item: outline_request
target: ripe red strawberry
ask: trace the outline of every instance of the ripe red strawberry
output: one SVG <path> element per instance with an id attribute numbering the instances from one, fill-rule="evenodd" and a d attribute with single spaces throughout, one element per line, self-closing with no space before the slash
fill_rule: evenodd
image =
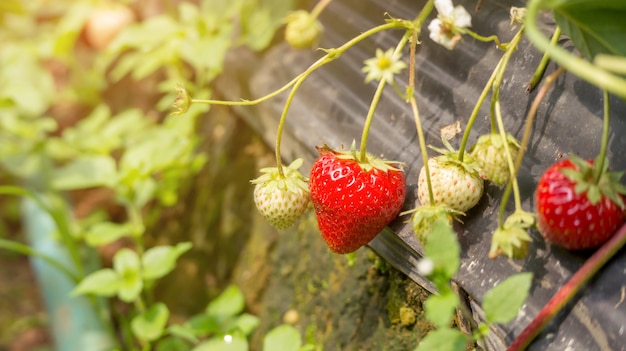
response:
<path id="1" fill-rule="evenodd" d="M 615 231 L 625 220 L 624 204 L 620 194 L 625 194 L 625 187 L 619 183 L 622 173 L 606 172 L 607 161 L 598 182 L 599 171 L 592 160 L 585 161 L 574 157 L 556 162 L 541 176 L 535 192 L 535 198 L 537 213 L 537 223 L 539 230 L 546 240 L 564 248 L 574 250 L 595 248 L 609 239 Z"/>
<path id="2" fill-rule="evenodd" d="M 353 252 L 373 239 L 390 222 L 399 214 L 405 200 L 406 188 L 404 173 L 387 161 L 368 155 L 366 162 L 358 162 L 355 150 L 351 153 L 336 152 L 326 146 L 318 148 L 320 156 L 315 162 L 310 173 L 310 190 L 311 200 L 316 212 L 320 231 L 331 251 L 341 254 Z"/>
<path id="3" fill-rule="evenodd" d="M 509 182 L 510 176 L 510 172 L 507 160 L 505 145 L 500 134 L 493 134 L 488 134 L 482 135 L 471 149 L 471 154 L 474 159 L 480 168 L 479 173 L 482 178 L 490 181 L 498 186 L 502 186 Z M 519 143 L 512 135 L 507 134 L 508 149 L 513 160 L 516 158 L 519 150 Z"/>
<path id="4" fill-rule="evenodd" d="M 478 203 L 482 195 L 484 187 L 483 180 L 479 177 L 478 173 L 473 167 L 454 159 L 454 155 L 442 155 L 428 159 L 431 183 L 434 199 L 434 204 L 430 204 L 430 198 L 426 178 L 426 172 L 424 167 L 421 169 L 418 180 L 418 197 L 422 205 L 444 205 L 455 211 L 462 212 L 466 212 Z M 471 158 L 467 154 L 466 158 Z"/>
<path id="5" fill-rule="evenodd" d="M 280 229 L 286 229 L 292 226 L 295 222 L 306 210 L 309 200 L 309 192 L 305 177 L 297 170 L 302 164 L 302 159 L 297 159 L 288 166 L 283 166 L 283 176 L 280 175 L 277 167 L 271 167 L 260 169 L 263 175 L 251 181 L 255 185 L 254 195 L 254 199 L 258 210 L 268 221 L 274 227 Z"/>

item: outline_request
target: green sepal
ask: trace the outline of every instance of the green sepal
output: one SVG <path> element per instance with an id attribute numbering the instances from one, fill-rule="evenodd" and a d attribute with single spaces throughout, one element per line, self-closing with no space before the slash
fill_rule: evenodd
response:
<path id="1" fill-rule="evenodd" d="M 598 165 L 600 164 L 599 156 L 595 159 L 593 165 L 581 158 L 575 155 L 570 155 L 569 159 L 578 169 L 562 169 L 561 173 L 576 184 L 574 189 L 577 194 L 585 193 L 589 202 L 593 205 L 597 204 L 605 196 L 624 210 L 625 205 L 621 195 L 626 195 L 626 187 L 619 182 L 624 174 L 624 171 L 614 172 L 608 171 L 609 165 L 609 161 L 605 158 L 601 170 Z"/>
<path id="2" fill-rule="evenodd" d="M 411 219 L 409 220 L 411 224 L 417 239 L 419 240 L 422 245 L 426 245 L 429 237 L 436 223 L 440 222 L 444 222 L 451 225 L 453 219 L 455 219 L 460 215 L 464 215 L 464 213 L 455 210 L 445 205 L 422 205 L 413 210 L 402 213 L 401 215 L 412 213 Z"/>
<path id="3" fill-rule="evenodd" d="M 262 175 L 250 182 L 253 184 L 260 184 L 264 186 L 264 191 L 269 194 L 277 189 L 296 193 L 309 192 L 308 179 L 302 175 L 298 169 L 302 166 L 303 161 L 300 157 L 287 166 L 282 166 L 283 170 L 283 174 L 281 177 L 278 167 L 268 167 L 260 169 Z"/>
<path id="4" fill-rule="evenodd" d="M 518 210 L 507 218 L 504 224 L 494 231 L 491 244 L 490 250 L 488 254 L 490 258 L 494 258 L 501 254 L 511 258 L 520 259 L 525 257 L 528 251 L 529 243 L 532 239 L 526 230 L 535 224 L 535 218 L 533 214 L 528 212 Z"/>
<path id="5" fill-rule="evenodd" d="M 366 152 L 365 160 L 359 160 L 359 152 L 356 148 L 356 144 L 354 140 L 349 151 L 335 150 L 326 145 L 317 148 L 320 155 L 327 153 L 333 153 L 337 159 L 346 160 L 352 160 L 358 163 L 364 172 L 368 172 L 375 168 L 384 172 L 393 171 L 402 172 L 401 166 L 404 166 L 404 163 L 397 161 L 391 161 L 380 158 Z"/>

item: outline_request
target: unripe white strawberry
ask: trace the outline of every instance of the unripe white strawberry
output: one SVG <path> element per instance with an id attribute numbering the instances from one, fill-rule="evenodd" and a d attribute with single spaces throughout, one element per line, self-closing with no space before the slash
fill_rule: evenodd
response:
<path id="1" fill-rule="evenodd" d="M 280 175 L 277 167 L 271 167 L 260 169 L 263 175 L 251 181 L 255 185 L 254 194 L 254 199 L 256 206 L 259 211 L 268 221 L 272 226 L 278 229 L 286 229 L 290 227 L 300 218 L 307 208 L 309 200 L 309 191 L 307 180 L 298 170 L 302 163 L 302 159 L 297 159 L 288 166 L 283 166 L 283 176 Z"/>
<path id="2" fill-rule="evenodd" d="M 446 155 L 441 155 L 428 160 L 430 176 L 434 199 L 434 204 L 430 204 L 430 200 L 426 178 L 425 167 L 421 169 L 418 180 L 418 197 L 421 203 L 425 205 L 444 205 L 455 211 L 462 212 L 466 212 L 478 203 L 482 195 L 484 187 L 483 181 L 479 176 L 477 171 L 473 168 Z M 469 155 L 465 156 L 469 159 Z"/>
<path id="3" fill-rule="evenodd" d="M 287 24 L 285 30 L 285 39 L 290 46 L 297 49 L 301 49 L 312 48 L 318 45 L 323 29 L 321 23 L 309 12 L 302 10 L 291 12 L 286 18 Z"/>
<path id="4" fill-rule="evenodd" d="M 485 134 L 480 137 L 474 146 L 470 149 L 472 156 L 480 168 L 480 176 L 484 179 L 488 180 L 498 186 L 502 186 L 508 183 L 511 174 L 509 170 L 506 154 L 505 145 L 500 134 Z M 509 151 L 513 160 L 516 158 L 519 150 L 519 142 L 511 135 L 507 133 L 507 141 Z"/>

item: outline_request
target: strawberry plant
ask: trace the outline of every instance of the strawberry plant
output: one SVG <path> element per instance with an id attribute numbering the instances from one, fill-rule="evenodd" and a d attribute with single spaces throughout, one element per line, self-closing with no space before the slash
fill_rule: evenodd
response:
<path id="1" fill-rule="evenodd" d="M 519 338 L 512 343 L 512 349 L 526 346 L 545 324 L 624 243 L 624 185 L 620 184 L 622 173 L 608 172 L 609 93 L 626 99 L 626 81 L 623 76 L 626 49 L 622 43 L 624 3 L 612 0 L 548 1 L 530 0 L 525 8 L 511 8 L 510 19 L 514 34 L 509 42 L 473 31 L 471 13 L 449 0 L 427 0 L 413 19 L 387 17 L 385 23 L 361 32 L 337 47 L 322 49 L 319 58 L 285 85 L 257 99 L 230 101 L 211 99 L 210 82 L 222 72 L 224 58 L 231 47 L 242 44 L 260 51 L 270 43 L 278 26 L 285 25 L 284 39 L 292 49 L 316 48 L 324 31 L 319 19 L 331 0 L 322 0 L 310 11 L 289 12 L 291 1 L 237 1 L 228 3 L 204 0 L 195 4 L 183 2 L 173 11 L 144 17 L 122 4 L 105 10 L 85 4 L 69 6 L 66 17 L 61 15 L 50 45 L 48 34 L 40 33 L 28 48 L 15 43 L 35 30 L 34 22 L 2 37 L 10 40 L 0 53 L 5 69 L 0 70 L 1 134 L 7 141 L 0 146 L 3 169 L 26 184 L 0 187 L 2 193 L 29 197 L 52 214 L 76 271 L 35 250 L 1 241 L 3 247 L 37 256 L 60 269 L 76 284 L 73 294 L 113 297 L 132 306 L 132 316 L 117 315 L 130 348 L 150 349 L 162 341 L 166 350 L 195 346 L 195 350 L 248 349 L 246 337 L 259 321 L 243 312 L 241 293 L 231 287 L 187 323 L 169 325 L 169 307 L 150 298 L 156 281 L 172 271 L 178 259 L 192 248 L 190 243 L 145 247 L 144 236 L 151 217 L 145 214 L 176 203 L 183 184 L 207 162 L 206 156 L 195 152 L 199 140 L 193 129 L 208 105 L 252 106 L 289 91 L 279 118 L 275 142 L 275 166 L 262 168 L 251 192 L 258 211 L 278 230 L 293 227 L 312 202 L 321 236 L 332 253 L 351 254 L 370 243 L 381 232 L 406 215 L 425 257 L 420 263 L 421 274 L 431 280 L 437 291 L 424 303 L 426 316 L 439 328 L 426 337 L 416 350 L 460 350 L 484 341 L 493 325 L 510 323 L 521 308 L 534 281 L 529 273 L 514 274 L 479 297 L 485 318 L 478 322 L 465 310 L 454 287 L 461 254 L 452 223 L 478 214 L 473 209 L 493 183 L 498 189 L 499 209 L 479 215 L 494 214 L 489 258 L 524 259 L 535 247 L 530 236 L 536 225 L 546 242 L 572 250 L 600 248 Z M 358 145 L 356 139 L 349 150 L 320 146 L 307 179 L 300 170 L 304 163 L 298 154 L 288 166 L 281 154 L 281 140 L 293 100 L 308 77 L 364 41 L 391 30 L 402 33 L 393 48 L 377 48 L 360 68 L 365 85 L 372 83 L 372 94 Z M 584 161 L 572 156 L 553 165 L 539 180 L 535 191 L 536 215 L 524 207 L 517 175 L 529 145 L 539 103 L 564 69 L 603 89 L 605 109 L 600 153 L 594 161 Z M 499 58 L 463 127 L 441 136 L 445 149 L 430 147 L 440 155 L 430 157 L 416 90 L 416 51 L 424 39 L 423 27 L 431 41 L 453 51 L 467 39 L 494 44 Z M 367 143 L 384 89 L 390 87 L 405 101 L 415 124 L 422 164 L 413 165 L 415 158 L 393 161 L 373 155 L 378 146 Z M 527 113 L 521 142 L 506 128 L 501 97 L 509 91 L 504 76 L 525 35 L 545 54 L 527 88 L 541 87 Z M 60 193 L 96 187 L 107 188 L 124 213 L 126 221 L 71 222 Z M 126 79 L 138 82 L 157 79 L 156 108 L 115 107 L 97 103 L 105 89 Z M 100 247 L 127 238 L 133 246 L 115 251 L 111 266 L 89 272 L 81 264 L 80 247 Z M 80 121 L 65 122 L 45 116 L 53 104 L 57 84 L 65 101 L 78 102 L 89 110 Z M 266 336 L 263 349 L 303 350 L 298 331 L 283 325 Z M 469 147 L 480 110 L 488 99 L 490 132 L 481 136 Z M 549 41 L 536 24 L 540 10 L 552 10 L 557 27 Z M 40 60 L 74 69 L 66 89 Z M 450 327 L 456 314 L 474 321 L 466 334 Z M 559 44 L 561 32 L 569 36 L 583 58 L 568 53 Z M 406 212 L 407 182 L 415 186 L 419 204 Z M 563 66 L 540 83 L 549 59 Z M 405 165 L 420 167 L 418 179 L 406 179 Z M 85 50 L 88 64 L 81 63 L 74 50 Z M 159 115 L 174 101 L 170 116 Z M 463 133 L 457 148 L 452 146 L 458 133 Z M 507 212 L 512 192 L 514 210 Z M 408 72 L 408 84 L 398 78 Z M 13 88 L 11 82 L 26 82 Z"/>

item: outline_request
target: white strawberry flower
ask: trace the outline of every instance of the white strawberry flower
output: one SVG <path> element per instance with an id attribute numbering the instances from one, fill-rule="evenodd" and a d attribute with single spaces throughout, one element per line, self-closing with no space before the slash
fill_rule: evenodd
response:
<path id="1" fill-rule="evenodd" d="M 463 29 L 471 26 L 471 16 L 463 6 L 459 5 L 455 7 L 454 6 L 451 0 L 435 0 L 434 4 L 439 14 L 437 18 L 432 20 L 429 25 L 428 28 L 430 32 L 430 38 L 434 41 L 450 50 L 453 49 L 461 38 L 461 34 L 463 33 Z"/>
<path id="2" fill-rule="evenodd" d="M 407 66 L 406 63 L 400 60 L 401 56 L 400 53 L 395 53 L 393 49 L 390 49 L 384 52 L 380 49 L 376 49 L 376 57 L 365 60 L 365 66 L 362 71 L 366 73 L 365 83 L 375 80 L 379 81 L 384 79 L 387 83 L 392 84 L 394 80 L 394 75 L 398 73 Z"/>

